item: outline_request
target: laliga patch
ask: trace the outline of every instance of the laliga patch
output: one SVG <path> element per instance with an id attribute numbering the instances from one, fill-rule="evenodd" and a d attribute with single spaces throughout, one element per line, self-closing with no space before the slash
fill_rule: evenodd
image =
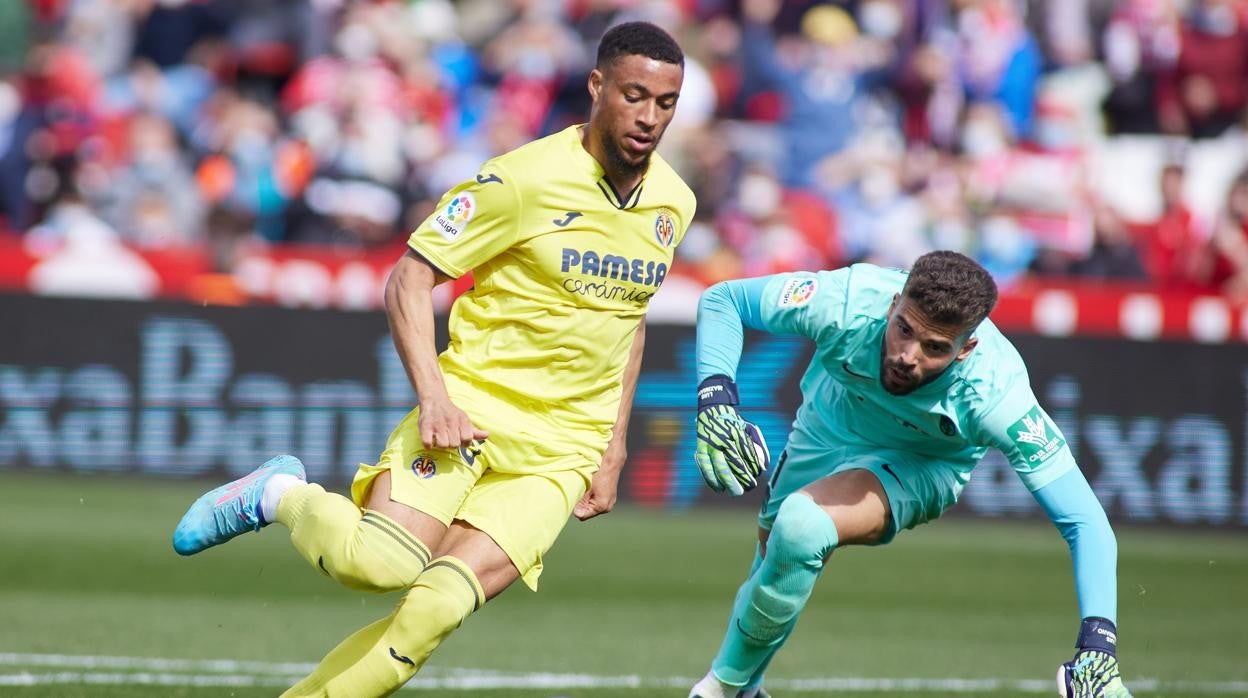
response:
<path id="1" fill-rule="evenodd" d="M 675 228 L 673 220 L 668 211 L 664 210 L 657 215 L 654 228 L 656 240 L 665 248 L 670 247 L 674 241 L 675 233 Z"/>
<path id="2" fill-rule="evenodd" d="M 1022 454 L 1029 464 L 1036 465 L 1042 464 L 1059 451 L 1065 444 L 1064 439 L 1037 405 L 1011 426 L 1008 431 Z"/>
<path id="3" fill-rule="evenodd" d="M 462 192 L 450 201 L 447 205 L 436 212 L 433 217 L 433 226 L 447 241 L 454 241 L 464 230 L 476 212 L 476 201 L 470 192 Z"/>
<path id="4" fill-rule="evenodd" d="M 415 475 L 423 479 L 428 479 L 435 475 L 437 471 L 436 461 L 431 457 L 422 454 L 416 456 L 411 465 L 411 469 Z"/>
<path id="5" fill-rule="evenodd" d="M 799 307 L 806 304 L 814 295 L 817 289 L 817 281 L 811 277 L 801 279 L 791 279 L 786 282 L 780 294 L 778 302 L 778 307 Z"/>

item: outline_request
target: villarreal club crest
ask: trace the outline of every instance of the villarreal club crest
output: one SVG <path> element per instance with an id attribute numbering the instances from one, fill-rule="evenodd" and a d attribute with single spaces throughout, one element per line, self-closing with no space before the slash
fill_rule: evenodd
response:
<path id="1" fill-rule="evenodd" d="M 436 474 L 436 461 L 431 457 L 422 454 L 417 456 L 412 462 L 411 467 L 414 474 L 423 479 L 427 479 Z"/>
<path id="2" fill-rule="evenodd" d="M 658 242 L 665 248 L 670 247 L 674 241 L 675 233 L 675 228 L 673 220 L 668 211 L 664 210 L 657 215 L 655 222 L 655 235 Z"/>

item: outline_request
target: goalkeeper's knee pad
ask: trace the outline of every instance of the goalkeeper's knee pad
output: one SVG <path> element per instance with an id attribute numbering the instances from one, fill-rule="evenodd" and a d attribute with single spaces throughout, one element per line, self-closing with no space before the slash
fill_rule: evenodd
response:
<path id="1" fill-rule="evenodd" d="M 806 494 L 796 493 L 785 498 L 779 509 L 767 542 L 766 557 L 788 565 L 800 565 L 818 570 L 822 568 L 823 562 L 840 541 L 837 530 L 830 516 Z"/>

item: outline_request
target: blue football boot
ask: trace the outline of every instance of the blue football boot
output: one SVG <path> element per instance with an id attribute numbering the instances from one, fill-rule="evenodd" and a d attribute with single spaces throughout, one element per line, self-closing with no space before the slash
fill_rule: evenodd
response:
<path id="1" fill-rule="evenodd" d="M 288 474 L 306 481 L 305 470 L 300 460 L 292 455 L 280 455 L 269 460 L 248 475 L 207 492 L 194 502 L 179 522 L 173 534 L 173 548 L 181 555 L 192 555 L 213 546 L 218 545 L 248 531 L 256 531 L 269 523 L 261 514 L 260 502 L 265 486 L 273 475 Z"/>

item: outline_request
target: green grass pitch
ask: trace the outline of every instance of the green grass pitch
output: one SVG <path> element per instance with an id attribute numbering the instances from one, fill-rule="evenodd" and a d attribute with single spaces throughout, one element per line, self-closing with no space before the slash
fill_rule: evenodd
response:
<path id="1" fill-rule="evenodd" d="M 49 696 L 272 696 L 351 631 L 387 613 L 398 598 L 343 590 L 304 564 L 279 525 L 192 558 L 180 558 L 170 549 L 170 532 L 183 510 L 209 483 L 114 477 L 0 473 L 0 695 L 30 698 Z M 921 527 L 883 548 L 852 548 L 836 552 L 793 636 L 768 675 L 775 695 L 782 696 L 1051 696 L 1055 665 L 1069 657 L 1078 622 L 1069 558 L 1058 532 L 1045 522 L 981 522 L 953 519 Z M 754 519 L 747 509 L 662 512 L 625 508 L 587 524 L 573 521 L 547 559 L 540 594 L 515 586 L 472 618 L 437 652 L 418 679 L 427 694 L 494 698 L 686 696 L 688 683 L 703 673 L 718 644 L 730 601 L 750 558 Z M 1248 535 L 1237 533 L 1143 529 L 1120 525 L 1120 658 L 1129 683 L 1140 696 L 1248 695 Z"/>

